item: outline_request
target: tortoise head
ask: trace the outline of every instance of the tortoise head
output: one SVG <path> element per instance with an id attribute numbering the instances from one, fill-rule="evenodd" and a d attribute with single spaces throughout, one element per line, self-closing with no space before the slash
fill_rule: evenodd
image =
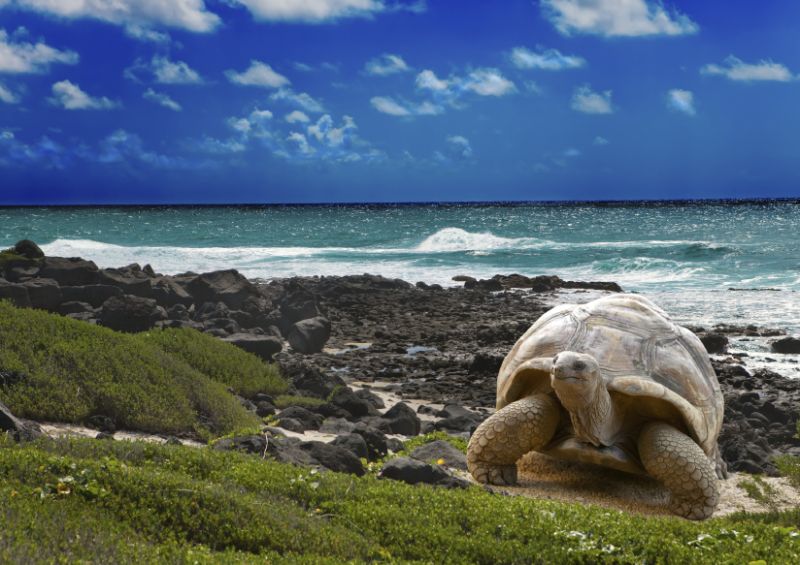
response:
<path id="1" fill-rule="evenodd" d="M 605 387 L 596 360 L 591 355 L 568 351 L 557 354 L 553 359 L 551 374 L 551 385 L 562 404 L 568 411 L 579 410 L 594 402 L 600 389 Z"/>

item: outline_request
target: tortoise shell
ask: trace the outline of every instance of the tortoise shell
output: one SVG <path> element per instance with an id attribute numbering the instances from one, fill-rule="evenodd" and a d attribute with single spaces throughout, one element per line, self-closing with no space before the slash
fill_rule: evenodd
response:
<path id="1" fill-rule="evenodd" d="M 617 294 L 598 299 L 583 305 L 561 305 L 545 313 L 516 343 L 505 359 L 498 374 L 497 389 L 497 410 L 531 393 L 551 393 L 550 372 L 553 357 L 561 351 L 571 351 L 593 355 L 599 365 L 601 374 L 610 393 L 658 399 L 672 406 L 681 419 L 684 427 L 708 455 L 715 449 L 723 417 L 723 399 L 717 378 L 706 351 L 699 338 L 690 331 L 674 323 L 664 311 L 647 299 L 637 295 Z M 660 403 L 641 403 L 656 406 Z M 653 414 L 658 419 L 662 414 Z"/>

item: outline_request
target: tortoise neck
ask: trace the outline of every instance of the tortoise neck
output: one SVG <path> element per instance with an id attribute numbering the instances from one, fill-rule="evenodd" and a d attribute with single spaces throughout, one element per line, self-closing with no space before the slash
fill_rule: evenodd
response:
<path id="1" fill-rule="evenodd" d="M 598 386 L 596 392 L 584 406 L 572 409 L 569 412 L 575 433 L 578 438 L 591 443 L 596 446 L 609 446 L 613 444 L 613 438 L 617 430 L 615 409 L 607 389 L 603 386 Z"/>

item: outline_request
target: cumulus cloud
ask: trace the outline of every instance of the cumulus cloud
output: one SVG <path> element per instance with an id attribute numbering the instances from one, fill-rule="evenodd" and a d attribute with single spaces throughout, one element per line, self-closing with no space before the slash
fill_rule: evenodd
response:
<path id="1" fill-rule="evenodd" d="M 372 59 L 366 63 L 364 71 L 369 75 L 384 76 L 410 71 L 411 69 L 399 55 L 389 54 L 383 54 L 378 57 Z"/>
<path id="2" fill-rule="evenodd" d="M 471 72 L 463 83 L 464 88 L 472 91 L 482 96 L 503 96 L 516 90 L 514 83 L 506 78 L 496 69 L 487 68 L 485 69 L 479 69 Z"/>
<path id="3" fill-rule="evenodd" d="M 723 65 L 711 64 L 707 64 L 700 69 L 701 74 L 710 75 L 721 75 L 731 80 L 748 82 L 753 81 L 769 81 L 788 82 L 795 78 L 785 65 L 768 60 L 762 60 L 757 63 L 746 63 L 737 57 L 730 55 L 724 60 Z"/>
<path id="4" fill-rule="evenodd" d="M 401 117 L 428 115 L 437 115 L 443 113 L 446 107 L 462 108 L 464 104 L 460 101 L 468 94 L 483 96 L 501 97 L 516 92 L 517 88 L 513 82 L 502 75 L 498 69 L 490 68 L 478 68 L 463 76 L 453 74 L 445 78 L 440 78 L 433 70 L 425 69 L 417 74 L 415 82 L 418 93 L 427 99 L 412 103 L 402 98 L 387 96 L 376 96 L 371 99 L 371 105 L 377 110 L 386 114 Z"/>
<path id="5" fill-rule="evenodd" d="M 14 132 L 7 130 L 0 130 L 0 166 L 28 165 L 34 163 L 45 168 L 64 169 L 71 159 L 64 146 L 45 136 L 34 142 L 25 142 L 17 138 Z"/>
<path id="6" fill-rule="evenodd" d="M 663 35 L 672 36 L 697 33 L 700 27 L 687 16 L 675 10 L 667 11 L 659 1 L 649 0 L 542 0 L 541 5 L 544 15 L 562 35 L 581 34 L 589 34 L 610 37 L 620 36 L 627 37 Z"/>
<path id="7" fill-rule="evenodd" d="M 247 70 L 240 72 L 229 70 L 225 73 L 229 81 L 235 84 L 246 86 L 253 86 L 274 89 L 289 85 L 290 83 L 289 79 L 273 70 L 271 66 L 256 60 L 252 60 Z"/>
<path id="8" fill-rule="evenodd" d="M 469 158 L 472 156 L 473 152 L 470 142 L 466 137 L 459 135 L 451 135 L 446 138 L 448 146 L 448 151 L 449 155 L 458 160 L 464 160 Z"/>
<path id="9" fill-rule="evenodd" d="M 180 61 L 172 61 L 165 56 L 155 55 L 148 63 L 141 59 L 137 59 L 132 66 L 126 69 L 124 73 L 125 77 L 135 82 L 142 82 L 142 76 L 147 75 L 157 83 L 164 84 L 201 84 L 205 82 L 198 72 L 191 68 L 186 62 Z"/>
<path id="10" fill-rule="evenodd" d="M 584 85 L 575 90 L 572 97 L 571 106 L 573 110 L 585 113 L 594 114 L 609 114 L 613 113 L 613 108 L 611 99 L 613 91 L 609 90 L 602 92 L 594 92 L 588 85 Z"/>
<path id="11" fill-rule="evenodd" d="M 297 123 L 306 123 L 310 121 L 310 119 L 303 111 L 295 110 L 285 116 L 285 121 L 292 124 Z"/>
<path id="12" fill-rule="evenodd" d="M 370 100 L 371 105 L 379 112 L 394 116 L 404 117 L 422 115 L 435 115 L 440 114 L 445 110 L 440 106 L 436 105 L 428 101 L 418 103 L 413 103 L 402 100 L 398 101 L 391 97 L 377 96 Z"/>
<path id="13" fill-rule="evenodd" d="M 67 50 L 63 51 L 52 47 L 40 41 L 35 43 L 17 41 L 4 30 L 0 28 L 0 73 L 20 74 L 43 73 L 47 72 L 51 64 L 64 64 L 73 65 L 78 63 L 79 57 L 76 52 Z"/>
<path id="14" fill-rule="evenodd" d="M 143 93 L 143 98 L 149 101 L 160 105 L 174 111 L 182 111 L 182 106 L 166 94 L 157 92 L 151 88 Z"/>
<path id="15" fill-rule="evenodd" d="M 694 96 L 691 91 L 679 89 L 673 89 L 668 91 L 667 96 L 667 106 L 672 110 L 692 116 L 696 114 L 696 111 L 694 105 Z"/>
<path id="16" fill-rule="evenodd" d="M 68 80 L 63 80 L 52 85 L 52 89 L 53 97 L 49 100 L 55 105 L 60 106 L 68 110 L 106 110 L 116 108 L 119 104 L 105 97 L 92 97 L 81 89 L 78 85 L 73 83 Z"/>
<path id="17" fill-rule="evenodd" d="M 566 55 L 555 49 L 550 49 L 533 51 L 523 47 L 516 47 L 511 52 L 510 57 L 513 64 L 520 69 L 560 70 L 580 68 L 585 66 L 586 62 L 583 58 L 573 55 Z"/>
<path id="18" fill-rule="evenodd" d="M 270 95 L 270 100 L 274 101 L 283 102 L 290 105 L 310 113 L 320 113 L 324 112 L 324 105 L 306 93 L 297 93 L 288 88 L 282 88 Z"/>
<path id="19" fill-rule="evenodd" d="M 28 10 L 55 17 L 66 19 L 94 19 L 125 27 L 131 37 L 152 41 L 154 36 L 147 34 L 143 31 L 153 27 L 168 27 L 201 33 L 213 31 L 220 23 L 220 18 L 206 8 L 204 0 L 38 0 L 6 0 L 5 6 L 22 10 Z M 4 5 L 0 1 L 0 9 Z"/>
<path id="20" fill-rule="evenodd" d="M 333 22 L 347 18 L 369 18 L 381 12 L 403 11 L 420 12 L 425 11 L 426 5 L 425 1 L 401 2 L 390 3 L 383 0 L 227 0 L 229 4 L 244 6 L 249 10 L 255 19 L 265 21 L 299 22 L 316 24 Z"/>
<path id="21" fill-rule="evenodd" d="M 604 146 L 610 144 L 609 140 L 599 135 L 595 137 L 593 141 L 593 145 L 598 146 Z"/>
<path id="22" fill-rule="evenodd" d="M 14 104 L 18 103 L 20 99 L 18 95 L 11 90 L 2 83 L 0 83 L 0 102 L 10 104 Z"/>

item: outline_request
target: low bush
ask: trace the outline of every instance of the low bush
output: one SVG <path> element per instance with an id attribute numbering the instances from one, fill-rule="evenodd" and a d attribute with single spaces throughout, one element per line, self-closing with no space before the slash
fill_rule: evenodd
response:
<path id="1" fill-rule="evenodd" d="M 82 423 L 91 415 L 109 416 L 119 428 L 155 433 L 192 434 L 204 438 L 259 424 L 261 420 L 245 410 L 227 388 L 247 394 L 285 390 L 286 385 L 274 369 L 253 356 L 233 346 L 191 330 L 174 330 L 135 335 L 118 333 L 105 328 L 36 310 L 14 308 L 6 302 L 0 302 L 0 370 L 16 375 L 0 388 L 0 398 L 17 416 L 43 421 Z"/>
<path id="2" fill-rule="evenodd" d="M 771 563 L 797 562 L 800 552 L 797 512 L 742 515 L 697 523 L 671 517 L 646 517 L 595 507 L 495 495 L 476 487 L 463 490 L 451 490 L 334 473 L 319 473 L 247 455 L 186 447 L 87 440 L 60 440 L 17 446 L 7 442 L 0 450 L 0 498 L 5 525 L 0 531 L 0 561 L 29 562 L 43 556 L 68 556 L 96 562 L 125 561 L 136 550 L 143 556 L 137 561 L 265 562 L 333 563 L 375 561 L 442 563 L 746 563 L 761 560 Z"/>

